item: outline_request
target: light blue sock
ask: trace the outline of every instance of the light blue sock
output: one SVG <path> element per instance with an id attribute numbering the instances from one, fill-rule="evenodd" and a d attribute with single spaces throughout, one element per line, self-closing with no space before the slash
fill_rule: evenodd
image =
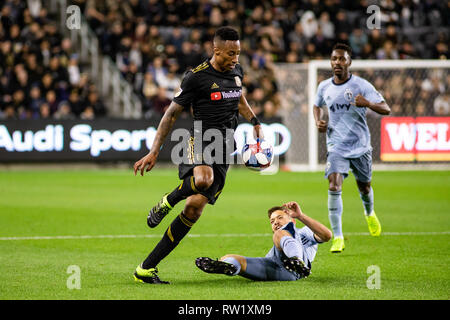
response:
<path id="1" fill-rule="evenodd" d="M 343 208 L 342 195 L 342 191 L 332 191 L 328 190 L 328 203 L 329 219 L 333 233 L 334 237 L 343 237 L 342 226 L 342 216 Z"/>
<path id="2" fill-rule="evenodd" d="M 365 210 L 365 214 L 368 215 L 369 215 L 373 212 L 374 204 L 374 193 L 372 188 L 371 186 L 370 191 L 368 194 L 364 194 L 360 192 L 360 196 L 363 203 L 363 206 Z"/>
<path id="3" fill-rule="evenodd" d="M 223 261 L 232 264 L 237 268 L 237 270 L 233 275 L 233 276 L 238 275 L 241 270 L 241 265 L 238 260 L 232 257 L 228 257 L 221 261 Z"/>
<path id="4" fill-rule="evenodd" d="M 280 242 L 280 246 L 285 255 L 289 258 L 296 257 L 301 259 L 303 257 L 302 252 L 302 248 L 299 242 L 294 239 L 293 237 L 289 236 L 285 236 L 281 238 Z"/>

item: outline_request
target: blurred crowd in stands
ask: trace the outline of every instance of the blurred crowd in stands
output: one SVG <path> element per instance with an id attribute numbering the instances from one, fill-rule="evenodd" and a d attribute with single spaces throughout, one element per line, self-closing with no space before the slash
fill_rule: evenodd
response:
<path id="1" fill-rule="evenodd" d="M 39 1 L 0 1 L 0 118 L 7 119 L 30 119 L 43 118 L 70 119 L 78 117 L 84 119 L 93 119 L 94 117 L 106 115 L 107 111 L 100 98 L 97 88 L 87 76 L 79 62 L 79 58 L 74 52 L 70 39 L 62 36 L 55 21 L 49 17 L 47 8 Z"/>
<path id="2" fill-rule="evenodd" d="M 238 29 L 241 35 L 241 52 L 240 61 L 246 74 L 243 82 L 247 99 L 259 116 L 270 117 L 279 115 L 282 104 L 273 63 L 284 62 L 297 63 L 317 59 L 328 59 L 331 47 L 338 41 L 349 43 L 354 51 L 353 59 L 448 59 L 450 1 L 430 0 L 383 0 L 379 1 L 361 0 L 202 0 L 72 0 L 67 3 L 79 6 L 99 41 L 101 52 L 111 58 L 142 100 L 144 117 L 162 114 L 169 104 L 181 81 L 183 73 L 211 57 L 213 52 L 212 37 L 216 28 L 223 25 L 230 25 Z M 66 118 L 79 117 L 86 119 L 107 115 L 107 108 L 102 102 L 97 89 L 83 69 L 89 67 L 81 65 L 69 38 L 63 37 L 48 13 L 47 1 L 33 0 L 2 0 L 0 4 L 0 109 L 0 118 Z M 417 79 L 414 74 L 400 73 L 387 81 L 381 77 L 374 77 L 374 86 L 380 89 L 391 106 L 395 115 L 413 115 L 422 109 L 417 106 L 423 103 L 426 115 L 449 115 L 449 74 L 446 70 L 442 76 L 430 73 L 430 77 Z M 367 6 L 377 3 L 381 11 L 381 29 L 367 29 Z M 404 106 L 402 95 L 412 95 L 412 99 L 417 99 L 417 91 L 421 98 L 409 110 Z"/>

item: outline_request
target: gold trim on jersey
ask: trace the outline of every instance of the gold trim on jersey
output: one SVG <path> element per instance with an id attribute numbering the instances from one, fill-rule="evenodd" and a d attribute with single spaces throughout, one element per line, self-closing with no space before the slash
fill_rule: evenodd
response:
<path id="1" fill-rule="evenodd" d="M 191 70 L 194 73 L 196 73 L 205 69 L 209 67 L 209 63 L 206 61 L 204 62 L 198 66 Z"/>
<path id="2" fill-rule="evenodd" d="M 195 154 L 195 151 L 194 144 L 195 146 L 194 137 L 191 136 L 189 139 L 187 149 L 187 159 L 189 164 L 199 163 L 203 161 L 203 156 L 200 152 L 200 154 Z"/>
<path id="3" fill-rule="evenodd" d="M 194 137 L 191 136 L 188 142 L 188 158 L 189 164 L 193 164 L 194 162 Z"/>

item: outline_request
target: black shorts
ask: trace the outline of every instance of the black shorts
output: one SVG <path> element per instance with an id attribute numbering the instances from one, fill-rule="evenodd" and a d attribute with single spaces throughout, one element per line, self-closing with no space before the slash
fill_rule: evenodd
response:
<path id="1" fill-rule="evenodd" d="M 179 168 L 179 177 L 182 181 L 187 177 L 193 175 L 193 171 L 194 167 L 201 165 L 206 165 L 212 168 L 214 176 L 214 180 L 211 186 L 206 190 L 199 193 L 203 195 L 209 199 L 208 204 L 214 204 L 223 190 L 225 184 L 226 176 L 229 165 L 227 164 L 180 164 L 178 168 Z"/>
<path id="2" fill-rule="evenodd" d="M 194 151 L 193 143 L 195 139 L 191 138 L 187 146 L 188 150 L 188 163 L 183 163 L 179 164 L 179 177 L 182 181 L 187 177 L 193 175 L 193 170 L 196 166 L 205 165 L 211 167 L 213 170 L 214 179 L 212 185 L 206 190 L 199 193 L 203 195 L 209 199 L 208 204 L 214 204 L 218 198 L 223 189 L 225 184 L 226 176 L 229 166 L 224 157 L 221 163 L 206 163 L 203 158 L 204 144 L 201 151 L 197 154 Z"/>

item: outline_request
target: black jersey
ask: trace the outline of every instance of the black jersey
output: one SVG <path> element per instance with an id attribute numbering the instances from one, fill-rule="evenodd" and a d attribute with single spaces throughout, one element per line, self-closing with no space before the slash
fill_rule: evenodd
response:
<path id="1" fill-rule="evenodd" d="M 193 110 L 194 121 L 202 121 L 202 130 L 213 128 L 220 129 L 223 133 L 226 129 L 236 129 L 238 120 L 238 106 L 242 92 L 243 69 L 238 63 L 235 68 L 230 71 L 222 72 L 215 70 L 208 60 L 186 73 L 181 84 L 181 90 L 175 94 L 173 101 L 187 109 L 192 106 Z"/>

